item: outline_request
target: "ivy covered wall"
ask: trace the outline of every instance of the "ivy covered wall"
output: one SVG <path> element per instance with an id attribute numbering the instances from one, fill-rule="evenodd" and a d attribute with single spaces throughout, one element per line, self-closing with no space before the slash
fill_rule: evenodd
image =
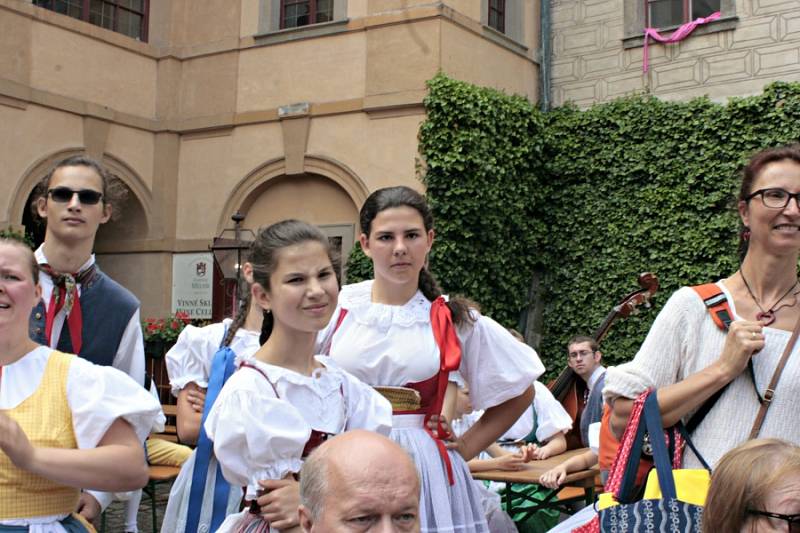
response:
<path id="1" fill-rule="evenodd" d="M 661 286 L 654 309 L 617 323 L 601 347 L 609 364 L 632 358 L 660 307 L 677 287 L 719 279 L 736 271 L 738 219 L 734 201 L 739 182 L 738 171 L 753 151 L 800 140 L 800 84 L 776 83 L 765 88 L 764 94 L 732 100 L 724 106 L 703 98 L 685 102 L 666 102 L 647 96 L 632 97 L 594 106 L 584 111 L 568 106 L 543 114 L 523 98 L 438 76 L 429 82 L 428 116 L 420 131 L 421 174 L 436 220 L 437 235 L 430 264 L 446 292 L 463 294 L 479 302 L 484 311 L 508 327 L 517 327 L 526 308 L 534 272 L 541 272 L 542 291 L 537 296 L 542 314 L 540 353 L 550 370 L 563 367 L 566 341 L 572 334 L 593 332 L 619 298 L 636 288 L 636 275 L 649 270 L 659 275 Z M 371 277 L 368 261 L 357 251 L 350 259 L 349 281 Z"/>

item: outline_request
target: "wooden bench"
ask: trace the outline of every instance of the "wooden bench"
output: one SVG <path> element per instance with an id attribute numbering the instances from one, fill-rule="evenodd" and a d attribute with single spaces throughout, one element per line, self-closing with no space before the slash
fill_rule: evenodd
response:
<path id="1" fill-rule="evenodd" d="M 149 437 L 175 442 L 179 442 L 177 431 L 176 419 L 177 413 L 177 406 L 173 404 L 162 404 L 162 409 L 166 418 L 166 423 L 163 431 L 159 433 L 152 433 Z"/>
<path id="2" fill-rule="evenodd" d="M 157 485 L 168 482 L 172 482 L 179 474 L 181 468 L 169 466 L 159 466 L 149 465 L 149 475 L 148 484 L 142 489 L 144 493 L 148 495 L 151 501 L 152 521 L 152 529 L 153 533 L 158 533 L 158 528 L 156 508 Z"/>

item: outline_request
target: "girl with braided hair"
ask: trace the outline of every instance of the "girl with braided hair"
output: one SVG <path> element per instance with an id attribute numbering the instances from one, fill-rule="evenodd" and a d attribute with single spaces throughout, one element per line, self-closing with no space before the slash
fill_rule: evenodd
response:
<path id="1" fill-rule="evenodd" d="M 253 301 L 263 313 L 261 346 L 251 358 L 237 357 L 237 369 L 222 389 L 203 426 L 211 440 L 223 474 L 232 486 L 245 487 L 246 510 L 229 515 L 215 532 L 266 533 L 299 530 L 299 486 L 297 479 L 305 457 L 327 438 L 351 429 L 363 429 L 389 434 L 392 416 L 390 403 L 372 389 L 341 369 L 329 358 L 315 354 L 315 343 L 318 331 L 325 327 L 336 307 L 339 289 L 335 256 L 327 238 L 318 228 L 299 220 L 283 220 L 260 230 L 253 244 L 250 259 L 253 280 L 251 291 Z"/>
<path id="2" fill-rule="evenodd" d="M 377 190 L 369 196 L 360 212 L 360 245 L 374 265 L 374 279 L 343 287 L 339 300 L 339 307 L 327 329 L 321 333 L 318 343 L 327 349 L 334 361 L 363 381 L 393 396 L 400 390 L 414 389 L 417 405 L 405 399 L 395 405 L 391 437 L 406 449 L 415 460 L 421 476 L 420 519 L 423 532 L 487 532 L 488 528 L 480 499 L 466 463 L 506 431 L 532 403 L 534 393 L 532 384 L 545 370 L 537 355 L 528 345 L 518 341 L 502 326 L 479 312 L 474 304 L 460 298 L 443 299 L 441 290 L 425 264 L 434 239 L 432 214 L 423 196 L 409 187 L 392 187 Z M 456 370 L 466 379 L 475 408 L 485 410 L 483 417 L 465 433 L 451 443 L 440 440 L 441 428 L 432 429 L 442 412 L 449 373 Z"/>

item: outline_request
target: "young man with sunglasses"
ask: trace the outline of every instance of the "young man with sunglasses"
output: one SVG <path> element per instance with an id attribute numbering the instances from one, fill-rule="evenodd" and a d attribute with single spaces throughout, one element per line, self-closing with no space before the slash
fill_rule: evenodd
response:
<path id="1" fill-rule="evenodd" d="M 113 178 L 99 163 L 85 156 L 73 156 L 62 161 L 40 182 L 33 208 L 46 225 L 45 240 L 35 253 L 41 272 L 42 302 L 31 312 L 30 335 L 33 340 L 66 353 L 74 353 L 96 364 L 112 366 L 126 373 L 139 383 L 143 384 L 145 367 L 143 341 L 140 323 L 139 302 L 136 297 L 97 268 L 92 251 L 99 226 L 111 218 L 114 190 Z M 85 491 L 81 497 L 79 511 L 91 521 L 111 502 L 111 494 Z"/>
<path id="2" fill-rule="evenodd" d="M 602 354 L 599 350 L 597 343 L 593 338 L 586 336 L 574 336 L 568 343 L 568 365 L 587 385 L 587 395 L 584 409 L 581 415 L 580 424 L 581 439 L 584 446 L 588 446 L 588 428 L 590 424 L 601 421 L 603 410 L 602 390 L 605 378 L 605 367 L 601 365 Z"/>

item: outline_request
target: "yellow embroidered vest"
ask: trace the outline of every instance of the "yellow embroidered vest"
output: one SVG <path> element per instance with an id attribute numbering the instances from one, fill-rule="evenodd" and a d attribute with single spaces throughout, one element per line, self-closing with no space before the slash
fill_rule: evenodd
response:
<path id="1" fill-rule="evenodd" d="M 68 370 L 73 356 L 53 350 L 49 357 L 39 386 L 33 394 L 16 407 L 4 412 L 17 422 L 35 447 L 64 448 L 73 449 L 78 447 L 73 430 L 72 417 L 66 396 Z M 68 487 L 16 467 L 5 454 L 0 453 L 0 520 L 73 513 L 76 509 L 80 493 L 79 489 Z"/>

